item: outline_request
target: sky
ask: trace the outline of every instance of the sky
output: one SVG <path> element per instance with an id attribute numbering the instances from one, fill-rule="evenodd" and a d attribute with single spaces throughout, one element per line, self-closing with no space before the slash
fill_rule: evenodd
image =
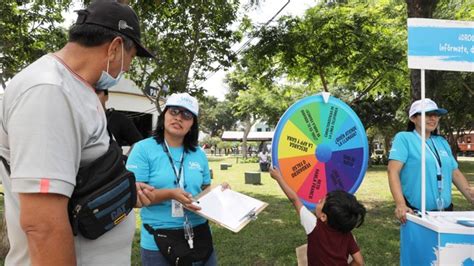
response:
<path id="1" fill-rule="evenodd" d="M 275 15 L 289 0 L 261 0 L 260 6 L 252 9 L 248 14 L 254 23 L 261 24 L 265 23 Z M 206 76 L 210 77 L 206 81 L 197 83 L 207 90 L 207 94 L 215 97 L 220 100 L 224 99 L 225 95 L 228 91 L 228 88 L 224 82 L 226 72 L 222 70 L 215 73 L 210 73 Z M 288 4 L 273 21 L 275 21 L 281 16 L 287 15 L 300 16 L 309 8 L 316 5 L 317 0 L 290 0 Z M 77 5 L 69 10 L 69 12 L 63 13 L 66 21 L 62 24 L 66 27 L 68 27 L 74 22 L 77 16 L 74 10 L 82 9 L 80 5 Z M 238 50 L 243 44 L 237 44 L 233 46 L 233 50 Z M 240 2 L 246 3 L 247 1 L 244 0 Z"/>

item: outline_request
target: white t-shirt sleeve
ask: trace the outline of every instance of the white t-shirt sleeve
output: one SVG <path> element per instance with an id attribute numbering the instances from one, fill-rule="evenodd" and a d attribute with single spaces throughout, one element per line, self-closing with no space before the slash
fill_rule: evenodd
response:
<path id="1" fill-rule="evenodd" d="M 304 206 L 302 206 L 300 210 L 300 222 L 301 224 L 304 228 L 307 235 L 311 233 L 314 229 L 316 226 L 317 222 L 317 218 L 314 213 L 309 210 Z"/>
<path id="2" fill-rule="evenodd" d="M 80 130 L 75 123 L 75 117 L 72 105 L 61 87 L 50 85 L 39 85 L 28 90 L 18 98 L 17 102 L 13 104 L 8 113 L 7 128 L 10 142 L 12 191 L 20 193 L 55 193 L 70 196 L 74 188 L 81 155 L 81 147 Z"/>

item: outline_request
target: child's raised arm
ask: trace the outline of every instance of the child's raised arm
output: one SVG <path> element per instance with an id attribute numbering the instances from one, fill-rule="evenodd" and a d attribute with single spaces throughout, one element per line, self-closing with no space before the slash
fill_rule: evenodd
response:
<path id="1" fill-rule="evenodd" d="M 297 213 L 299 215 L 301 207 L 303 206 L 298 196 L 297 195 L 288 185 L 283 179 L 281 175 L 281 173 L 276 167 L 272 166 L 269 171 L 271 177 L 277 181 L 280 187 L 286 195 L 287 197 L 292 203 L 295 208 Z"/>

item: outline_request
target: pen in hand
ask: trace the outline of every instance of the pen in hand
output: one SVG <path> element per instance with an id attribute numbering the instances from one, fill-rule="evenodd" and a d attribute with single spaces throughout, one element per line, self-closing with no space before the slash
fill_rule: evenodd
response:
<path id="1" fill-rule="evenodd" d="M 198 204 L 201 203 L 197 200 L 193 198 L 192 199 L 192 203 L 196 203 Z"/>

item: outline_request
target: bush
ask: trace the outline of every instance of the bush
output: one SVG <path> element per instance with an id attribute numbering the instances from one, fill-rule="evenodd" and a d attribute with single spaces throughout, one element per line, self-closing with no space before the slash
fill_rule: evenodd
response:
<path id="1" fill-rule="evenodd" d="M 7 234 L 6 223 L 4 215 L 4 211 L 1 207 L 3 204 L 3 195 L 0 195 L 0 258 L 5 258 L 7 253 L 8 253 L 9 248 L 9 244 Z M 0 263 L 1 261 L 3 259 L 0 259 Z"/>
<path id="2" fill-rule="evenodd" d="M 249 157 L 245 159 L 244 158 L 240 159 L 239 160 L 240 163 L 258 163 L 259 161 L 260 160 L 256 157 Z"/>

